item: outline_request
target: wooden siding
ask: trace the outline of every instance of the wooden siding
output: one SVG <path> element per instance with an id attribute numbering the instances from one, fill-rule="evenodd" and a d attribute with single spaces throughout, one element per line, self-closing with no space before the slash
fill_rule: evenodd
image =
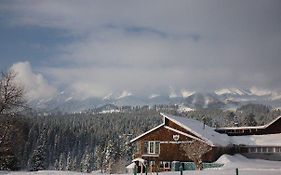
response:
<path id="1" fill-rule="evenodd" d="M 267 127 L 266 126 L 265 133 L 266 134 L 274 134 L 281 133 L 281 118 L 278 118 L 280 119 L 276 121 Z"/>
<path id="2" fill-rule="evenodd" d="M 179 142 L 182 141 L 189 141 L 193 140 L 191 138 L 186 136 L 170 130 L 163 126 L 146 135 L 137 141 L 137 143 L 140 148 L 138 152 L 136 152 L 134 158 L 139 157 L 141 157 L 149 161 L 190 161 L 183 151 L 180 148 L 180 144 L 176 143 L 160 143 L 160 154 L 158 155 L 145 154 L 144 151 L 144 142 L 151 141 L 159 141 L 166 142 L 170 141 L 174 142 L 173 137 L 173 135 L 180 135 Z M 216 160 L 220 155 L 224 154 L 227 148 L 216 147 L 212 147 L 212 150 L 206 154 L 203 158 L 203 161 L 208 162 L 212 162 Z"/>

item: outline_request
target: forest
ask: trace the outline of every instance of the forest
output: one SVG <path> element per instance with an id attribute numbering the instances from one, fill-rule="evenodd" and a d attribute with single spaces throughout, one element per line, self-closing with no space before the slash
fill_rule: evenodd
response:
<path id="1" fill-rule="evenodd" d="M 58 113 L 45 116 L 34 112 L 29 112 L 24 114 L 10 115 L 1 115 L 1 138 L 0 149 L 1 153 L 0 160 L 0 168 L 14 170 L 21 169 L 33 171 L 46 169 L 90 172 L 94 170 L 100 170 L 107 173 L 124 173 L 126 165 L 131 162 L 134 146 L 129 144 L 129 140 L 150 129 L 161 123 L 160 111 L 150 110 L 138 110 L 138 111 L 119 113 L 97 114 L 88 113 L 74 114 L 62 114 Z M 215 127 L 240 125 L 261 125 L 269 122 L 273 119 L 281 114 L 280 110 L 273 110 L 263 105 L 249 104 L 238 109 L 234 112 L 218 110 L 202 110 L 192 111 L 185 113 L 178 113 L 175 111 L 161 111 L 168 113 L 196 119 L 200 120 L 210 126 Z M 4 126 L 9 129 L 3 130 Z"/>

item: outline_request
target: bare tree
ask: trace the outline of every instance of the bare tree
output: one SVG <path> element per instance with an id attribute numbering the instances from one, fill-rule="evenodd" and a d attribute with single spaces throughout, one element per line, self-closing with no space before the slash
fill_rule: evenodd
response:
<path id="1" fill-rule="evenodd" d="M 20 108 L 24 107 L 25 102 L 26 102 L 24 98 L 24 88 L 20 84 L 15 81 L 15 79 L 17 75 L 14 71 L 10 70 L 9 71 L 1 73 L 0 82 L 0 114 L 5 114 L 16 111 Z"/>
<path id="2" fill-rule="evenodd" d="M 21 121 L 18 117 L 17 119 L 14 114 L 20 109 L 24 108 L 25 101 L 24 96 L 24 88 L 20 84 L 16 82 L 15 77 L 16 79 L 16 73 L 10 69 L 9 71 L 1 73 L 0 78 L 0 170 L 7 169 L 15 169 L 17 165 L 17 150 L 21 149 L 20 146 L 24 143 L 24 139 L 25 121 Z"/>
<path id="3" fill-rule="evenodd" d="M 202 160 L 202 156 L 204 155 L 211 150 L 211 147 L 205 143 L 201 141 L 195 140 L 191 141 L 193 142 L 186 143 L 182 143 L 180 146 L 180 148 L 184 151 L 186 156 L 195 163 L 196 167 L 198 170 L 202 170 L 203 168 Z"/>

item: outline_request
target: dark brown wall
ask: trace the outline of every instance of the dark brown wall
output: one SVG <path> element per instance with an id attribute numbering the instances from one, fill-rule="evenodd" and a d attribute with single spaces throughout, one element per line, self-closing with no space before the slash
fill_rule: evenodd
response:
<path id="1" fill-rule="evenodd" d="M 265 133 L 270 134 L 272 134 L 281 133 L 281 118 L 278 118 L 280 119 L 276 121 L 265 129 Z"/>
<path id="2" fill-rule="evenodd" d="M 183 135 L 177 133 L 173 131 L 167 129 L 163 126 L 146 135 L 136 142 L 141 146 L 140 152 L 136 153 L 136 157 L 141 157 L 147 160 L 172 161 L 190 161 L 183 151 L 180 148 L 180 144 L 170 143 L 161 143 L 160 146 L 160 153 L 159 157 L 144 156 L 144 142 L 147 141 L 173 141 L 173 135 L 178 134 L 176 135 L 180 135 L 179 141 L 191 141 L 192 139 Z M 206 154 L 203 158 L 203 161 L 211 162 L 216 160 L 218 157 L 224 153 L 224 149 L 219 147 L 212 147 L 212 150 Z"/>

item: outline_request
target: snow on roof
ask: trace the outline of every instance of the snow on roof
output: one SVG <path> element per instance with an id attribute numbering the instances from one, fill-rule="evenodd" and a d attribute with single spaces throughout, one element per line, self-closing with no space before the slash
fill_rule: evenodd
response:
<path id="1" fill-rule="evenodd" d="M 278 116 L 278 117 L 274 119 L 274 120 L 267 124 L 260 126 L 252 126 L 236 127 L 226 127 L 218 128 L 215 130 L 231 130 L 246 129 L 264 129 L 266 128 L 281 118 L 281 116 Z"/>
<path id="2" fill-rule="evenodd" d="M 281 133 L 277 134 L 273 134 L 263 135 L 256 135 L 238 136 L 231 136 L 230 138 L 230 142 L 233 144 L 239 145 L 256 146 L 281 146 Z"/>
<path id="3" fill-rule="evenodd" d="M 206 125 L 203 128 L 203 123 L 202 123 L 199 121 L 183 117 L 181 117 L 165 114 L 161 113 L 162 116 L 172 121 L 178 125 L 182 127 L 199 137 L 206 141 L 206 143 L 211 144 L 209 145 L 226 146 L 230 144 L 229 139 L 229 137 L 225 134 L 221 134 L 216 132 L 213 128 Z"/>

